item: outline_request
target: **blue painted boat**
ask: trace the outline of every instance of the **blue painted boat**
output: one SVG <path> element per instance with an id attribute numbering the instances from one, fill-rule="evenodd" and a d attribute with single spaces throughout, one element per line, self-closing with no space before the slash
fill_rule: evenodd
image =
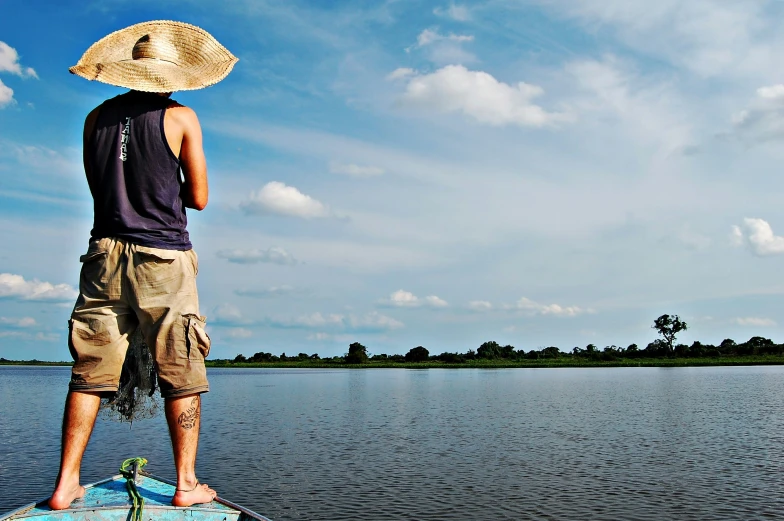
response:
<path id="1" fill-rule="evenodd" d="M 139 496 L 145 500 L 141 509 L 135 508 L 132 497 L 129 493 L 126 476 L 120 475 L 86 486 L 86 492 L 84 497 L 73 502 L 69 509 L 54 511 L 47 506 L 47 499 L 27 505 L 14 511 L 0 515 L 0 521 L 20 520 L 31 521 L 127 521 L 131 520 L 144 521 L 272 521 L 267 518 L 245 508 L 220 498 L 208 503 L 193 505 L 189 507 L 175 507 L 170 504 L 176 488 L 175 483 L 149 474 L 143 471 L 137 471 L 132 478 Z"/>

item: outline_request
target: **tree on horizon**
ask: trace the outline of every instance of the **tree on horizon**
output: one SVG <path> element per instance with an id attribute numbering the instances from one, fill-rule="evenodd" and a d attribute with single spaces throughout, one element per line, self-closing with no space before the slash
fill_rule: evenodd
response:
<path id="1" fill-rule="evenodd" d="M 678 315 L 671 316 L 665 313 L 656 319 L 652 327 L 654 329 L 663 337 L 665 342 L 667 345 L 668 352 L 673 353 L 673 343 L 676 337 L 679 332 L 687 330 L 687 324 L 685 321 L 681 321 Z"/>

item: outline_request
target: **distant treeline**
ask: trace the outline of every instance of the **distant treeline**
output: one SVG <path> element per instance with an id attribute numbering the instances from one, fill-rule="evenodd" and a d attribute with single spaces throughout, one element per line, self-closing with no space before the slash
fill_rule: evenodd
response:
<path id="1" fill-rule="evenodd" d="M 494 341 L 485 342 L 475 350 L 469 349 L 466 353 L 449 352 L 433 355 L 423 345 L 412 348 L 404 355 L 368 354 L 368 348 L 358 342 L 352 343 L 344 357 L 334 357 L 324 360 L 335 363 L 361 364 L 373 361 L 410 363 L 435 362 L 458 364 L 479 360 L 519 362 L 554 359 L 595 362 L 613 362 L 632 359 L 703 358 L 762 356 L 781 356 L 784 352 L 784 344 L 777 344 L 767 338 L 755 336 L 740 344 L 731 339 L 725 339 L 718 345 L 706 344 L 696 341 L 689 345 L 675 343 L 676 335 L 688 329 L 687 323 L 677 315 L 664 314 L 658 317 L 651 326 L 663 337 L 655 340 L 642 349 L 635 343 L 624 348 L 612 344 L 601 349 L 591 343 L 584 348 L 576 347 L 565 353 L 555 346 L 529 351 L 518 349 L 511 345 L 501 345 Z M 237 355 L 233 360 L 217 361 L 236 364 L 251 363 L 299 362 L 321 360 L 318 354 L 300 353 L 296 356 L 288 356 L 284 353 L 278 356 L 265 352 L 259 352 L 251 356 Z"/>
<path id="2" fill-rule="evenodd" d="M 743 357 L 747 356 L 784 355 L 784 344 L 776 344 L 771 340 L 757 335 L 745 342 L 738 343 L 731 339 L 725 339 L 719 345 L 705 344 L 695 340 L 691 345 L 679 344 L 671 346 L 664 340 L 657 339 L 641 349 L 637 344 L 632 344 L 624 348 L 613 345 L 599 348 L 593 344 L 589 344 L 583 348 L 575 347 L 566 352 L 555 346 L 546 347 L 538 350 L 517 349 L 511 345 L 501 345 L 494 341 L 483 342 L 476 350 L 469 350 L 465 353 L 447 352 L 432 355 L 428 349 L 422 346 L 413 347 L 405 354 L 368 354 L 368 348 L 357 342 L 350 345 L 348 352 L 343 356 L 330 357 L 323 359 L 317 354 L 300 353 L 290 357 L 283 353 L 279 356 L 266 352 L 259 352 L 249 357 L 239 354 L 232 360 L 224 360 L 233 364 L 319 361 L 352 364 L 360 364 L 373 361 L 411 363 L 434 361 L 450 364 L 459 364 L 477 360 L 500 360 L 517 361 L 559 359 L 567 359 L 606 362 L 633 359 L 695 358 Z"/>

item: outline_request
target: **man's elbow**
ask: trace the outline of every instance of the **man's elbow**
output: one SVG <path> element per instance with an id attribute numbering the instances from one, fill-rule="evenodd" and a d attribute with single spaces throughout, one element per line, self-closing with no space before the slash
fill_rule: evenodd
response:
<path id="1" fill-rule="evenodd" d="M 188 197 L 184 197 L 185 207 L 199 211 L 203 210 L 207 206 L 208 200 L 207 196 L 200 197 L 198 196 L 192 196 Z"/>

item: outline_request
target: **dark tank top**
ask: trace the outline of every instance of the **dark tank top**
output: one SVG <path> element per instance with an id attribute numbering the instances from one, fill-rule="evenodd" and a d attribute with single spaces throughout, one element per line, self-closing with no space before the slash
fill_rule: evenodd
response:
<path id="1" fill-rule="evenodd" d="M 164 133 L 164 117 L 166 108 L 173 103 L 171 99 L 154 94 L 132 91 L 106 101 L 101 105 L 93 134 L 89 139 L 86 157 L 92 172 L 88 182 L 94 201 L 94 219 L 91 240 L 109 237 L 119 238 L 142 246 L 176 250 L 187 250 L 191 248 L 184 205 L 180 193 L 181 185 L 179 160 L 170 149 Z"/>

